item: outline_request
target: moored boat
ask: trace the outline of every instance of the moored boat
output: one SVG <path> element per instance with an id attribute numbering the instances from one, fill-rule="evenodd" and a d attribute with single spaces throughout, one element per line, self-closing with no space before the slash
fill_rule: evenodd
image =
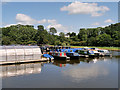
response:
<path id="1" fill-rule="evenodd" d="M 73 52 L 66 52 L 66 54 L 69 58 L 70 56 L 70 59 L 79 59 L 80 57 L 81 56 L 77 53 Z"/>
<path id="2" fill-rule="evenodd" d="M 112 55 L 108 50 L 104 50 L 100 49 L 98 51 L 101 55 L 106 56 L 112 56 Z"/>
<path id="3" fill-rule="evenodd" d="M 59 60 L 63 60 L 70 59 L 70 57 L 67 57 L 66 53 L 62 52 L 50 52 L 49 54 L 53 56 L 55 60 L 56 59 Z"/>

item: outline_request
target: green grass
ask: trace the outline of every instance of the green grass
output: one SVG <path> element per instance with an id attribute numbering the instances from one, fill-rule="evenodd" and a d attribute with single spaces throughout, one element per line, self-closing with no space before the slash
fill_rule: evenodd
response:
<path id="1" fill-rule="evenodd" d="M 88 47 L 92 48 L 95 47 L 101 49 L 114 50 L 119 50 L 120 52 L 120 47 L 102 47 L 90 46 L 71 46 L 71 48 L 79 48 Z"/>
<path id="2" fill-rule="evenodd" d="M 72 48 L 80 48 L 87 47 L 91 48 L 95 47 L 100 49 L 113 50 L 120 51 L 120 47 L 102 47 L 90 46 L 69 46 Z M 51 45 L 49 46 L 53 46 L 55 45 Z"/>

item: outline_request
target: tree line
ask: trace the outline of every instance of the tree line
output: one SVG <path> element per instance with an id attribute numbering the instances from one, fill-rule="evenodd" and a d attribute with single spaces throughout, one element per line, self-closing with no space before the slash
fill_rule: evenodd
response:
<path id="1" fill-rule="evenodd" d="M 77 34 L 74 32 L 69 33 L 71 32 L 66 33 L 60 32 L 59 35 L 55 35 L 56 32 L 57 34 L 57 30 L 53 27 L 50 28 L 50 30 L 46 30 L 43 25 L 38 25 L 38 27 L 36 30 L 33 25 L 23 25 L 17 24 L 19 25 L 13 25 L 9 27 L 5 27 L 1 28 L 0 36 L 2 36 L 2 40 L 1 41 L 2 45 L 18 45 L 16 44 L 25 45 L 31 44 L 34 45 L 39 45 L 44 44 L 55 45 L 70 46 L 68 45 L 79 46 L 119 46 L 120 44 L 120 23 L 115 23 L 117 24 L 112 24 L 103 28 L 102 27 L 92 28 L 82 28 L 80 29 L 78 34 Z"/>

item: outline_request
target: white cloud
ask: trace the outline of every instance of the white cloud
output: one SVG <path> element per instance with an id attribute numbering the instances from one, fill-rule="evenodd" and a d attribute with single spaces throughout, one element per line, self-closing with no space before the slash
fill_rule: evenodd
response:
<path id="1" fill-rule="evenodd" d="M 68 27 L 64 26 L 63 25 L 58 23 L 57 20 L 53 19 L 52 20 L 48 20 L 46 21 L 50 24 L 47 26 L 47 29 L 50 29 L 52 27 L 56 28 L 58 31 L 59 32 L 68 32 Z"/>
<path id="2" fill-rule="evenodd" d="M 74 2 L 70 4 L 67 6 L 65 6 L 60 9 L 62 11 L 68 11 L 69 14 L 90 14 L 92 16 L 99 16 L 103 15 L 106 11 L 109 11 L 109 8 L 105 6 L 98 6 L 98 4 L 96 3 L 82 3 L 77 1 L 75 2 Z"/>
<path id="3" fill-rule="evenodd" d="M 43 20 L 38 21 L 38 24 L 42 24 L 47 22 L 47 20 L 45 19 L 41 19 Z"/>
<path id="4" fill-rule="evenodd" d="M 66 76 L 72 77 L 71 78 L 73 82 L 76 81 L 74 82 L 78 81 L 85 80 L 92 78 L 95 78 L 99 76 L 107 76 L 109 73 L 107 69 L 107 68 L 102 66 L 102 68 L 100 65 L 92 64 L 88 67 L 89 66 L 79 67 L 71 67 L 66 70 L 66 69 L 63 71 L 61 72 Z"/>
<path id="5" fill-rule="evenodd" d="M 96 26 L 100 25 L 100 23 L 98 22 L 96 22 L 91 25 Z"/>
<path id="6" fill-rule="evenodd" d="M 107 23 L 112 23 L 114 22 L 110 19 L 108 19 L 103 22 Z"/>
<path id="7" fill-rule="evenodd" d="M 48 20 L 48 24 L 49 23 L 53 25 L 57 23 L 58 22 L 54 19 L 50 20 Z"/>
<path id="8" fill-rule="evenodd" d="M 18 25 L 16 24 L 9 24 L 4 26 L 5 27 L 9 27 L 13 25 Z"/>
<path id="9" fill-rule="evenodd" d="M 68 32 L 68 27 L 67 26 L 63 26 L 63 25 L 58 23 L 57 20 L 53 19 L 48 19 L 36 20 L 27 15 L 23 14 L 18 14 L 17 13 L 16 18 L 17 23 L 15 24 L 10 24 L 3 27 L 8 27 L 12 25 L 22 24 L 23 25 L 28 25 L 41 24 L 47 24 L 49 25 L 45 27 L 48 29 L 50 29 L 50 27 L 52 27 L 56 28 L 58 32 L 65 32 L 63 33 Z"/>
<path id="10" fill-rule="evenodd" d="M 17 23 L 20 24 L 42 24 L 47 22 L 47 20 L 45 19 L 38 21 L 34 19 L 31 18 L 31 17 L 24 14 L 17 14 L 16 17 Z"/>
<path id="11" fill-rule="evenodd" d="M 62 25 L 63 24 L 56 24 L 58 23 L 51 25 L 51 24 L 47 26 L 47 29 L 50 29 L 52 27 L 56 28 L 59 32 L 68 32 L 68 28 Z"/>

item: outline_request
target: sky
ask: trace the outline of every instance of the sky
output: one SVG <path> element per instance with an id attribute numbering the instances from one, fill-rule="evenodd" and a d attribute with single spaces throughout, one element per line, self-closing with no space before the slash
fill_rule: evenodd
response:
<path id="1" fill-rule="evenodd" d="M 73 32 L 78 33 L 80 28 L 91 28 L 100 27 L 104 27 L 108 25 L 113 24 L 118 22 L 118 3 L 116 2 L 82 2 L 76 1 L 74 2 L 11 2 L 3 3 L 2 6 L 2 27 L 6 27 L 12 25 L 20 24 L 27 25 L 34 25 L 34 26 L 36 29 L 38 25 L 44 25 L 45 29 L 49 30 L 50 27 L 54 27 L 57 29 L 58 33 L 61 32 L 67 33 L 68 32 Z"/>

